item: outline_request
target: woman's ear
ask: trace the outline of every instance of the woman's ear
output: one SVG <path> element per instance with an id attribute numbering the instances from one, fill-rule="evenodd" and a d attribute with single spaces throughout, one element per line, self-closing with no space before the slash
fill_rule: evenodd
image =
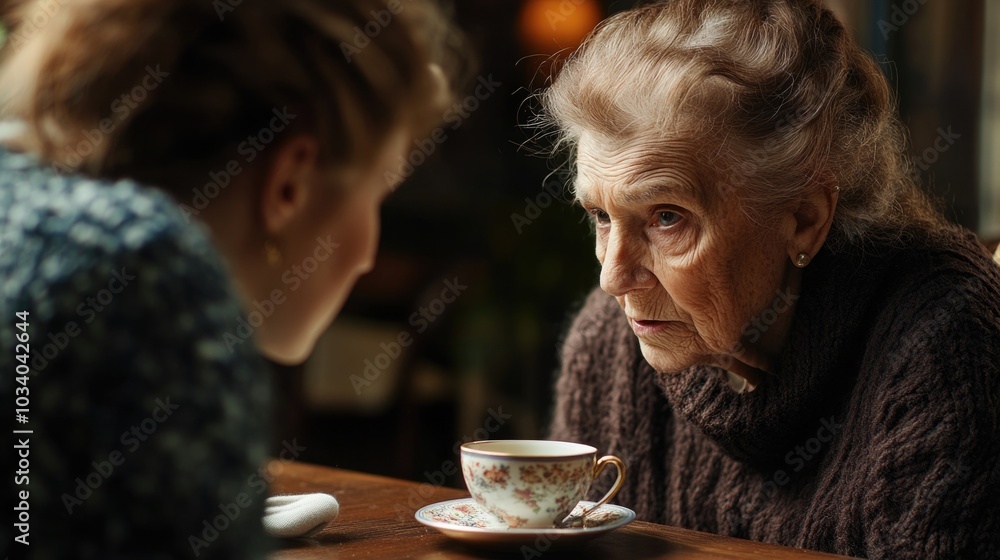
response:
<path id="1" fill-rule="evenodd" d="M 259 211 L 265 233 L 269 237 L 278 237 L 305 211 L 309 202 L 311 185 L 315 183 L 319 153 L 319 144 L 315 137 L 307 135 L 297 135 L 274 147 L 276 152 L 271 159 L 259 192 Z"/>
<path id="2" fill-rule="evenodd" d="M 796 262 L 799 254 L 806 254 L 810 259 L 816 255 L 825 242 L 832 223 L 839 197 L 840 190 L 831 174 L 827 176 L 827 180 L 817 188 L 812 189 L 800 203 L 793 215 L 795 222 L 795 229 L 791 243 L 788 249 L 791 262 Z"/>

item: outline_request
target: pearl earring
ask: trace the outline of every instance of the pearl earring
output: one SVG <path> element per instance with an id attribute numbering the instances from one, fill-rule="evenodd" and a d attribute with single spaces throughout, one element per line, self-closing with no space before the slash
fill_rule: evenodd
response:
<path id="1" fill-rule="evenodd" d="M 796 257 L 794 261 L 795 266 L 799 268 L 803 268 L 807 266 L 811 260 L 810 256 L 804 253 L 799 253 Z"/>

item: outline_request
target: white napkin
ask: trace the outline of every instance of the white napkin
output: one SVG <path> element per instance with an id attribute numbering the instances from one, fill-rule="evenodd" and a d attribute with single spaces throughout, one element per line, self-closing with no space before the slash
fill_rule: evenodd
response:
<path id="1" fill-rule="evenodd" d="M 280 538 L 307 537 L 314 535 L 322 530 L 327 524 L 335 519 L 339 513 L 339 503 L 333 496 L 323 493 L 296 495 L 281 495 L 268 497 L 265 502 L 265 507 L 262 521 L 267 534 Z"/>

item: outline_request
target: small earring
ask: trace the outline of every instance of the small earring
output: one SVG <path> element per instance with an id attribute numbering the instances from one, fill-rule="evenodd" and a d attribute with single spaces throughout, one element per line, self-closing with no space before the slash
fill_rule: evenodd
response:
<path id="1" fill-rule="evenodd" d="M 270 241 L 266 241 L 263 247 L 267 262 L 268 265 L 274 267 L 282 263 L 283 259 L 282 253 L 274 243 Z"/>
<path id="2" fill-rule="evenodd" d="M 807 266 L 811 261 L 811 257 L 804 253 L 799 253 L 794 261 L 794 265 L 799 268 L 803 268 Z"/>

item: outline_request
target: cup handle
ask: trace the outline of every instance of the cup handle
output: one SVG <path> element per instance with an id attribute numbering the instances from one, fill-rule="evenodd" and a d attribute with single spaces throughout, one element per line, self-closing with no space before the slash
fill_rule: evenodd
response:
<path id="1" fill-rule="evenodd" d="M 602 457 L 596 462 L 593 476 L 595 480 L 609 464 L 613 464 L 618 470 L 618 476 L 615 482 L 609 491 L 593 506 L 589 509 L 581 513 L 579 517 L 584 517 L 610 501 L 617 494 L 624 482 L 626 474 L 626 467 L 623 461 L 618 457 L 611 455 L 607 455 Z"/>

